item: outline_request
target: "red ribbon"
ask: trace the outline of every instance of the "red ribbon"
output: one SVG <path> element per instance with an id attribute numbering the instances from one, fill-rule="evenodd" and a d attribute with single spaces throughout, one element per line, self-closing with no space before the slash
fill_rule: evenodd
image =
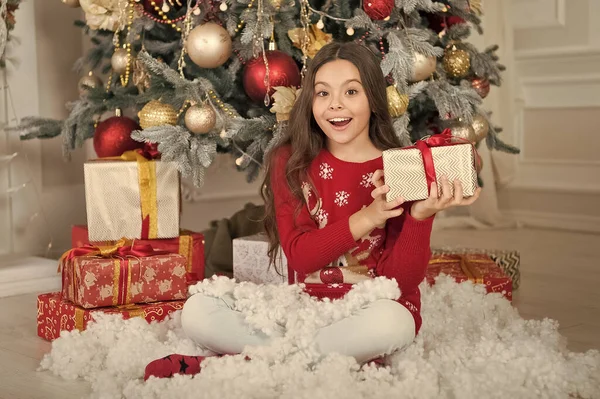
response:
<path id="1" fill-rule="evenodd" d="M 139 154 L 145 157 L 146 159 L 151 160 L 160 159 L 161 155 L 161 154 L 158 150 L 158 144 L 156 143 L 145 143 L 144 147 L 135 151 L 139 153 Z"/>
<path id="2" fill-rule="evenodd" d="M 75 248 L 68 251 L 61 257 L 61 263 L 68 262 L 79 256 L 84 256 L 89 255 L 105 257 L 120 257 L 124 258 L 128 256 L 139 257 L 144 257 L 156 255 L 168 254 L 168 251 L 156 250 L 150 245 L 136 242 L 129 242 L 122 240 L 114 246 L 95 246 L 88 244 L 81 247 Z"/>
<path id="3" fill-rule="evenodd" d="M 431 148 L 434 147 L 461 144 L 470 144 L 473 148 L 476 170 L 479 170 L 479 166 L 481 161 L 473 143 L 465 139 L 452 136 L 450 129 L 445 129 L 442 133 L 436 134 L 428 137 L 428 138 L 417 141 L 415 147 L 421 151 L 428 188 L 428 193 L 431 194 L 431 184 L 437 181 L 437 178 Z"/>

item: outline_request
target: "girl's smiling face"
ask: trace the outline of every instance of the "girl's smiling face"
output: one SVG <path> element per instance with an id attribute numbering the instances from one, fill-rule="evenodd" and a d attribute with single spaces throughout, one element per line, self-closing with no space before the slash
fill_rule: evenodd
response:
<path id="1" fill-rule="evenodd" d="M 369 124 L 371 113 L 368 99 L 361 81 L 359 70 L 352 62 L 342 59 L 338 59 L 325 64 L 316 72 L 312 110 L 315 120 L 327 138 L 327 147 L 331 150 L 348 145 L 357 148 L 370 142 L 369 135 Z"/>

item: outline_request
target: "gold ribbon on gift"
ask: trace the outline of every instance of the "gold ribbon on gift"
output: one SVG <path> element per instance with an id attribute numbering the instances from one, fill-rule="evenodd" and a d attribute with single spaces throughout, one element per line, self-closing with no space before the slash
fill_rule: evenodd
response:
<path id="1" fill-rule="evenodd" d="M 156 163 L 146 158 L 137 151 L 133 150 L 124 153 L 118 158 L 127 161 L 133 161 L 137 162 L 138 170 L 138 181 L 140 192 L 142 219 L 142 239 L 156 239 L 158 235 L 158 216 L 157 193 L 156 168 Z"/>
<path id="2" fill-rule="evenodd" d="M 435 258 L 429 261 L 429 265 L 442 264 L 454 264 L 458 262 L 463 272 L 467 277 L 471 281 L 477 284 L 484 284 L 484 278 L 478 270 L 472 267 L 471 263 L 489 263 L 487 260 L 473 259 L 466 260 L 464 255 L 454 255 L 453 254 L 454 258 Z"/>
<path id="3" fill-rule="evenodd" d="M 192 239 L 191 235 L 185 235 L 179 236 L 179 248 L 178 253 L 183 256 L 187 259 L 186 269 L 187 273 L 192 272 L 193 256 L 193 252 L 191 249 L 192 243 Z"/>
<path id="4" fill-rule="evenodd" d="M 75 306 L 75 313 L 74 317 L 75 323 L 75 328 L 80 331 L 83 331 L 85 326 L 84 323 L 85 310 L 79 307 Z"/>

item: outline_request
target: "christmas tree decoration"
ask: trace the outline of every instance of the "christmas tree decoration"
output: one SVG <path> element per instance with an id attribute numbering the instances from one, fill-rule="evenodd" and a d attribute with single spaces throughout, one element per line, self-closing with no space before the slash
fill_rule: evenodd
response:
<path id="1" fill-rule="evenodd" d="M 212 22 L 208 22 L 194 28 L 190 32 L 186 42 L 186 50 L 191 60 L 197 65 L 203 68 L 216 68 L 224 64 L 230 58 L 232 51 L 232 41 L 230 36 L 226 29 L 217 24 Z"/>
<path id="2" fill-rule="evenodd" d="M 78 70 L 107 72 L 106 96 L 95 95 L 98 89 L 84 93 L 70 105 L 70 115 L 62 121 L 36 117 L 24 119 L 13 131 L 25 139 L 63 136 L 65 155 L 95 135 L 92 121 L 114 108 L 125 108 L 138 115 L 143 126 L 155 126 L 133 132 L 136 140 L 154 143 L 177 164 L 180 172 L 198 186 L 217 152 L 228 153 L 240 160 L 239 170 L 251 181 L 259 175 L 265 155 L 285 132 L 289 115 L 310 62 L 323 47 L 334 42 L 354 42 L 371 49 L 379 59 L 387 83 L 386 98 L 397 136 L 407 145 L 431 134 L 435 123 L 443 124 L 456 120 L 455 133 L 475 141 L 485 130 L 462 126 L 458 120 L 469 121 L 479 113 L 487 118 L 480 100 L 488 94 L 490 85 L 500 85 L 502 69 L 495 45 L 480 51 L 468 42 L 472 30 L 481 31 L 481 0 L 174 0 L 79 0 L 88 25 L 83 27 L 92 47 L 78 62 Z M 518 154 L 518 149 L 503 142 L 488 118 L 486 144 L 492 150 Z M 164 119 L 173 121 L 173 109 L 148 114 L 151 100 L 161 100 L 174 106 L 177 113 L 177 125 L 156 125 Z M 85 77 L 78 88 L 92 87 L 97 84 Z M 10 4 L 16 0 L 8 0 L 7 25 L 10 21 Z M 196 104 L 188 111 L 188 104 Z"/>
<path id="3" fill-rule="evenodd" d="M 468 52 L 464 50 L 458 49 L 455 44 L 450 44 L 446 49 L 444 53 L 443 60 L 444 68 L 449 75 L 454 78 L 460 78 L 465 76 L 469 73 L 471 64 L 470 61 L 470 57 Z"/>
<path id="4" fill-rule="evenodd" d="M 483 14 L 483 1 L 481 0 L 468 0 L 469 7 L 469 11 L 472 11 L 475 15 L 480 16 Z"/>
<path id="5" fill-rule="evenodd" d="M 136 141 L 131 138 L 131 133 L 141 128 L 134 120 L 120 115 L 119 111 L 116 116 L 111 117 L 99 123 L 95 131 L 93 141 L 94 150 L 98 156 L 102 158 L 107 157 L 119 156 L 126 151 L 138 149 L 143 147 L 144 143 Z"/>
<path id="6" fill-rule="evenodd" d="M 363 8 L 365 12 L 371 19 L 378 20 L 383 20 L 389 17 L 393 9 L 394 5 L 394 0 L 365 0 L 363 4 Z"/>
<path id="7" fill-rule="evenodd" d="M 79 0 L 62 0 L 63 4 L 64 4 L 68 6 L 73 8 L 77 8 L 81 6 Z"/>
<path id="8" fill-rule="evenodd" d="M 273 8 L 274 7 L 277 10 L 279 10 L 281 7 L 283 1 L 286 1 L 284 0 L 269 0 L 269 2 Z"/>
<path id="9" fill-rule="evenodd" d="M 86 22 L 90 29 L 95 30 L 100 30 L 119 31 L 124 29 L 127 23 L 128 16 L 126 12 L 123 12 L 125 0 L 79 0 L 82 10 L 85 12 Z"/>
<path id="10" fill-rule="evenodd" d="M 490 89 L 490 83 L 487 79 L 483 78 L 476 78 L 471 81 L 471 85 L 472 87 L 478 94 L 481 98 L 486 98 L 489 93 Z"/>
<path id="11" fill-rule="evenodd" d="M 129 52 L 124 48 L 117 48 L 113 54 L 111 58 L 111 66 L 114 72 L 118 74 L 125 74 L 129 66 L 130 58 Z"/>
<path id="12" fill-rule="evenodd" d="M 102 86 L 102 81 L 96 75 L 95 76 L 91 70 L 89 73 L 81 78 L 78 83 L 78 90 L 81 97 L 87 94 L 90 88 L 94 89 Z"/>
<path id="13" fill-rule="evenodd" d="M 400 94 L 395 86 L 391 85 L 386 88 L 388 108 L 390 114 L 392 118 L 396 118 L 404 114 L 408 110 L 409 99 L 408 95 L 404 94 Z"/>
<path id="14" fill-rule="evenodd" d="M 293 58 L 287 54 L 281 51 L 267 51 L 266 56 L 269 67 L 269 72 L 270 90 L 268 94 L 265 82 L 265 77 L 267 70 L 262 55 L 249 61 L 244 69 L 243 82 L 244 89 L 247 95 L 255 102 L 262 102 L 266 95 L 272 95 L 276 86 L 299 87 L 301 81 L 299 68 Z"/>
<path id="15" fill-rule="evenodd" d="M 318 25 L 313 24 L 309 26 L 308 32 L 307 43 L 304 42 L 305 32 L 303 28 L 296 28 L 288 31 L 288 36 L 296 48 L 302 49 L 304 44 L 306 45 L 306 55 L 312 59 L 321 48 L 333 40 L 333 35 L 323 32 Z"/>
<path id="16" fill-rule="evenodd" d="M 205 134 L 213 130 L 216 124 L 216 113 L 210 104 L 197 104 L 192 106 L 185 112 L 185 125 L 189 131 L 195 134 Z"/>
<path id="17" fill-rule="evenodd" d="M 143 107 L 138 114 L 141 128 L 145 129 L 157 126 L 168 125 L 176 125 L 177 123 L 178 116 L 177 112 L 171 105 L 163 103 L 157 100 L 152 100 Z"/>
<path id="18" fill-rule="evenodd" d="M 485 138 L 488 135 L 490 127 L 488 121 L 483 115 L 479 114 L 474 116 L 471 125 L 474 131 L 474 135 L 475 137 L 474 141 L 479 142 Z"/>
<path id="19" fill-rule="evenodd" d="M 151 83 L 150 75 L 146 69 L 143 63 L 137 56 L 133 63 L 133 73 L 132 77 L 133 83 L 137 88 L 140 93 L 143 93 L 150 88 L 150 81 Z"/>
<path id="20" fill-rule="evenodd" d="M 416 52 L 413 55 L 413 69 L 411 77 L 411 81 L 415 82 L 424 80 L 428 78 L 435 72 L 436 68 L 436 57 L 432 56 L 431 57 L 427 57 L 420 53 Z"/>
<path id="21" fill-rule="evenodd" d="M 474 129 L 470 124 L 464 122 L 459 118 L 445 125 L 447 127 L 451 130 L 452 136 L 463 140 L 466 140 L 474 144 L 477 140 Z"/>
<path id="22" fill-rule="evenodd" d="M 276 114 L 276 118 L 278 122 L 284 121 L 289 119 L 289 116 L 297 98 L 301 90 L 294 87 L 274 86 L 274 92 L 272 96 L 273 101 L 273 105 L 269 111 Z"/>
<path id="23" fill-rule="evenodd" d="M 171 11 L 172 10 L 180 10 L 183 6 L 182 0 L 143 0 L 141 1 L 143 8 L 143 10 L 153 15 L 162 17 L 163 14 Z"/>

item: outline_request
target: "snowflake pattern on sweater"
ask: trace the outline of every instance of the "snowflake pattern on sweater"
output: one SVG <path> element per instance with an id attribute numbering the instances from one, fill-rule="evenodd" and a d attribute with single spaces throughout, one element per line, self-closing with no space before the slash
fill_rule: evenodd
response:
<path id="1" fill-rule="evenodd" d="M 310 172 L 313 176 L 318 175 L 320 179 L 311 179 L 316 183 L 314 188 L 307 182 L 303 182 L 302 186 L 305 202 L 310 214 L 321 229 L 327 226 L 331 220 L 337 220 L 348 217 L 368 204 L 372 201 L 371 192 L 374 188 L 371 180 L 374 173 L 380 166 L 378 160 L 369 161 L 349 169 L 344 168 L 341 173 L 334 175 L 335 168 L 333 164 L 342 161 L 331 159 L 332 155 L 323 150 L 319 156 L 320 161 L 311 165 L 318 165 L 318 170 L 312 167 Z M 383 238 L 383 229 L 376 229 L 359 240 L 356 247 L 351 251 L 339 257 L 337 261 L 332 262 L 329 266 L 344 267 L 352 267 L 354 272 L 358 272 L 366 278 L 372 276 L 369 272 L 375 265 L 382 248 Z M 377 249 L 377 255 L 371 256 L 372 252 Z M 309 281 L 314 280 L 309 277 Z"/>
<path id="2" fill-rule="evenodd" d="M 271 184 L 274 192 L 277 224 L 281 245 L 288 260 L 290 280 L 328 287 L 336 284 L 346 286 L 377 276 L 395 278 L 402 294 L 398 300 L 414 315 L 417 334 L 421 324 L 419 283 L 424 279 L 430 253 L 429 241 L 433 220 L 417 221 L 405 211 L 402 216 L 388 220 L 383 228 L 377 228 L 358 239 L 354 239 L 349 221 L 351 216 L 372 203 L 371 191 L 375 188 L 371 178 L 375 171 L 383 168 L 382 157 L 359 163 L 342 161 L 334 156 L 324 148 L 311 163 L 307 171 L 307 178 L 301 186 L 304 201 L 299 201 L 289 190 L 285 175 L 286 163 L 292 151 L 291 147 L 285 147 L 275 159 Z M 403 206 L 409 210 L 410 203 Z"/>

